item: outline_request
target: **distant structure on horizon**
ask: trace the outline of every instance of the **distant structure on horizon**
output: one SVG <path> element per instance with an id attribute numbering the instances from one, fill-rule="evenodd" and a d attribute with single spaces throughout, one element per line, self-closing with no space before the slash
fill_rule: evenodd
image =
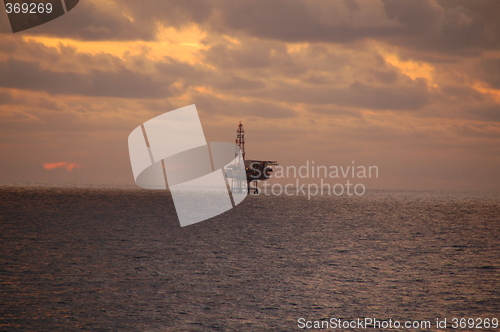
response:
<path id="1" fill-rule="evenodd" d="M 232 192 L 240 192 L 246 188 L 249 194 L 252 188 L 254 193 L 258 193 L 258 188 L 257 181 L 262 180 L 264 181 L 270 178 L 273 171 L 272 165 L 273 166 L 279 165 L 277 161 L 248 160 L 245 159 L 245 145 L 243 125 L 240 120 L 237 131 L 235 156 L 236 162 L 233 172 L 241 172 L 244 168 L 246 175 L 246 183 L 237 179 L 237 176 L 232 176 L 230 171 L 227 176 L 234 179 L 231 186 Z M 252 183 L 254 183 L 253 189 Z"/>

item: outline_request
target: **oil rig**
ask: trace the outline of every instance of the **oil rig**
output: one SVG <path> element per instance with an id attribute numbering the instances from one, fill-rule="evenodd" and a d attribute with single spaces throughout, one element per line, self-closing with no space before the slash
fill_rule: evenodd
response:
<path id="1" fill-rule="evenodd" d="M 240 120 L 237 130 L 235 156 L 234 164 L 228 168 L 227 177 L 232 179 L 231 190 L 236 193 L 240 193 L 246 189 L 249 194 L 252 188 L 254 194 L 258 194 L 258 186 L 257 184 L 260 179 L 264 181 L 270 178 L 273 171 L 272 165 L 273 166 L 279 165 L 277 161 L 247 160 L 245 158 L 245 142 L 243 125 Z M 245 176 L 240 173 L 245 172 Z M 246 184 L 244 179 L 246 179 Z"/>

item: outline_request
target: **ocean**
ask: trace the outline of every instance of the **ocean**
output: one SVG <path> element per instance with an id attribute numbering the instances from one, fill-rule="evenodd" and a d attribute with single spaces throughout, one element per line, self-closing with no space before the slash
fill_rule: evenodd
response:
<path id="1" fill-rule="evenodd" d="M 316 196 L 308 200 L 306 196 L 251 196 L 233 210 L 206 221 L 180 228 L 169 192 L 122 188 L 53 188 L 0 186 L 2 311 L 0 331 L 303 331 L 322 323 L 325 330 L 347 330 L 442 331 L 444 318 L 449 330 L 470 318 L 484 326 L 489 319 L 490 325 L 481 331 L 498 331 L 490 324 L 500 317 L 500 195 L 496 193 L 460 193 L 404 191 L 368 191 L 362 196 Z M 343 322 L 364 322 L 367 317 L 380 325 L 342 327 Z M 394 328 L 395 322 L 415 324 L 416 329 Z"/>

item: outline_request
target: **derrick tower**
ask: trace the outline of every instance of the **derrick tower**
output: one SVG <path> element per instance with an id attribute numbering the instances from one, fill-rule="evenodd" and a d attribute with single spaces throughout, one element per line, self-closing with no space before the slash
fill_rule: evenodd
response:
<path id="1" fill-rule="evenodd" d="M 237 131 L 236 144 L 237 145 L 235 153 L 235 157 L 238 157 L 241 152 L 242 159 L 244 160 L 245 158 L 245 150 L 244 143 L 245 145 L 244 136 L 244 130 L 242 124 L 240 120 Z"/>

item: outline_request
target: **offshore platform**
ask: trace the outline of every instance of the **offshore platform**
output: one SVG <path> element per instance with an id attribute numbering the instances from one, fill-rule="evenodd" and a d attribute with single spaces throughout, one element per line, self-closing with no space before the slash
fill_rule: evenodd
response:
<path id="1" fill-rule="evenodd" d="M 248 194 L 252 189 L 254 193 L 258 193 L 258 186 L 257 184 L 260 179 L 264 181 L 270 178 L 273 171 L 272 165 L 273 166 L 279 165 L 277 161 L 247 160 L 245 158 L 245 142 L 243 125 L 240 120 L 237 131 L 236 141 L 235 157 L 234 164 L 228 168 L 227 177 L 232 179 L 231 190 L 236 193 L 240 193 L 246 190 Z M 241 173 L 245 171 L 245 176 Z"/>

